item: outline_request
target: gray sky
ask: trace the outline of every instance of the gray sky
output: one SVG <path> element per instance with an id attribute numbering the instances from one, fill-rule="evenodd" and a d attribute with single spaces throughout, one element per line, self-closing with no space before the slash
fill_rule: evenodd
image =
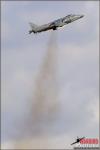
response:
<path id="1" fill-rule="evenodd" d="M 83 136 L 93 138 L 98 137 L 99 131 L 99 70 L 99 7 L 98 2 L 90 1 L 77 1 L 49 2 L 38 2 L 34 1 L 26 2 L 18 2 L 20 1 L 13 2 L 7 1 L 9 2 L 2 2 L 1 8 L 1 38 L 2 36 L 1 45 L 1 64 L 2 104 L 2 143 L 4 147 L 13 145 L 14 142 L 19 139 L 25 139 L 24 143 L 31 141 L 26 138 L 32 139 L 34 142 L 44 140 L 41 142 L 45 147 L 54 148 L 70 148 L 70 144 L 76 136 Z M 31 106 L 34 102 L 32 96 L 34 96 L 33 92 L 36 88 L 35 82 L 41 68 L 42 63 L 48 50 L 48 42 L 53 33 L 51 35 L 50 31 L 46 32 L 36 35 L 29 35 L 28 32 L 30 30 L 29 21 L 39 25 L 43 24 L 65 16 L 69 14 L 84 14 L 85 17 L 56 31 L 56 37 L 56 41 L 57 63 L 58 63 L 56 72 L 57 76 L 57 83 L 59 110 L 57 117 L 52 123 L 44 121 L 41 126 L 43 126 L 42 129 L 46 134 L 45 136 L 39 135 L 39 137 L 34 137 L 35 132 L 37 132 L 36 127 L 33 127 L 32 116 L 28 115 L 31 113 Z M 27 121 L 30 125 L 30 129 L 25 125 Z M 29 149 L 30 147 L 31 143 L 27 143 Z M 44 142 L 48 138 L 48 142 Z M 38 126 L 38 121 L 35 125 Z M 51 45 L 51 51 L 53 48 Z M 47 145 L 44 143 L 49 143 Z"/>

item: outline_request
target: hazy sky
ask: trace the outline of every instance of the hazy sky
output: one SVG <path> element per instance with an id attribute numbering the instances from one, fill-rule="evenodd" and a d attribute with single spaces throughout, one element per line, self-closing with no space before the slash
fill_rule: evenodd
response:
<path id="1" fill-rule="evenodd" d="M 70 143 L 78 136 L 84 136 L 90 138 L 98 137 L 99 131 L 99 71 L 99 6 L 98 2 L 90 1 L 85 2 L 85 1 L 66 1 L 61 2 L 57 1 L 53 2 L 52 1 L 48 2 L 43 1 L 39 2 L 33 1 L 21 2 L 17 1 L 13 2 L 9 1 L 7 2 L 1 2 L 1 64 L 2 104 L 2 140 L 3 146 L 7 147 L 14 144 L 12 143 L 20 138 L 24 139 L 27 136 L 32 139 L 34 138 L 34 129 L 29 129 L 24 127 L 27 121 L 31 123 L 30 128 L 32 128 L 31 116 L 27 116 L 31 113 L 30 112 L 31 105 L 33 100 L 32 97 L 33 93 L 32 93 L 36 86 L 35 83 L 36 78 L 43 62 L 47 51 L 49 38 L 51 37 L 51 31 L 46 32 L 36 35 L 33 34 L 29 35 L 28 32 L 30 29 L 29 22 L 32 22 L 38 25 L 44 24 L 69 14 L 81 14 L 85 15 L 85 17 L 56 31 L 56 49 L 58 61 L 57 71 L 57 75 L 58 87 L 59 92 L 58 96 L 60 107 L 57 117 L 53 124 L 49 124 L 45 120 L 43 126 L 43 131 L 48 134 L 48 141 L 50 142 L 50 146 L 46 145 L 49 148 L 66 148 L 70 147 Z M 23 129 L 24 134 L 21 133 Z M 37 141 L 42 139 L 40 137 Z M 36 125 L 38 126 L 38 122 Z"/>

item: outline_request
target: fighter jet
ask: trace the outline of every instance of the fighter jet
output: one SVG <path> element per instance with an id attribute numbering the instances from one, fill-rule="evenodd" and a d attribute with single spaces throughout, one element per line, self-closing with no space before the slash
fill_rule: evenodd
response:
<path id="1" fill-rule="evenodd" d="M 72 145 L 78 143 L 86 137 L 79 138 L 78 136 L 76 140 L 76 141 L 70 145 Z"/>
<path id="2" fill-rule="evenodd" d="M 33 23 L 29 23 L 31 27 L 31 31 L 30 29 L 29 33 L 30 35 L 33 31 L 33 33 L 37 33 L 49 30 L 57 30 L 57 28 L 62 27 L 65 25 L 77 20 L 84 17 L 84 15 L 75 15 L 71 14 L 69 15 L 68 15 L 64 17 L 54 21 L 50 23 L 39 26 Z"/>

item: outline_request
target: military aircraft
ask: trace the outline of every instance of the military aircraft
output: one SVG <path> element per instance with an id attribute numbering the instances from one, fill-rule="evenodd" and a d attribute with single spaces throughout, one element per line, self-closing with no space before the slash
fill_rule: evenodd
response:
<path id="1" fill-rule="evenodd" d="M 75 15 L 72 14 L 68 15 L 64 17 L 54 21 L 50 23 L 39 26 L 33 23 L 29 23 L 31 27 L 31 31 L 30 29 L 29 33 L 30 35 L 33 31 L 33 33 L 37 33 L 49 30 L 57 30 L 58 27 L 61 27 L 72 22 L 77 20 L 85 16 L 83 15 Z"/>
<path id="2" fill-rule="evenodd" d="M 70 145 L 72 145 L 78 143 L 86 137 L 79 138 L 78 136 L 76 140 L 76 141 Z"/>

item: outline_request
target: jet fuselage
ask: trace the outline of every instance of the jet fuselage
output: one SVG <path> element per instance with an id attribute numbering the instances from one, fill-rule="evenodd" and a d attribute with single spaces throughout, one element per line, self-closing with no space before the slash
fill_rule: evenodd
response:
<path id="1" fill-rule="evenodd" d="M 58 27 L 61 27 L 72 22 L 77 20 L 85 16 L 83 15 L 68 15 L 68 16 L 61 18 L 50 23 L 39 26 L 36 25 L 32 23 L 30 23 L 32 30 L 29 31 L 29 33 L 33 33 L 31 32 L 36 33 L 41 32 L 49 30 L 53 29 L 51 30 L 57 30 Z"/>

